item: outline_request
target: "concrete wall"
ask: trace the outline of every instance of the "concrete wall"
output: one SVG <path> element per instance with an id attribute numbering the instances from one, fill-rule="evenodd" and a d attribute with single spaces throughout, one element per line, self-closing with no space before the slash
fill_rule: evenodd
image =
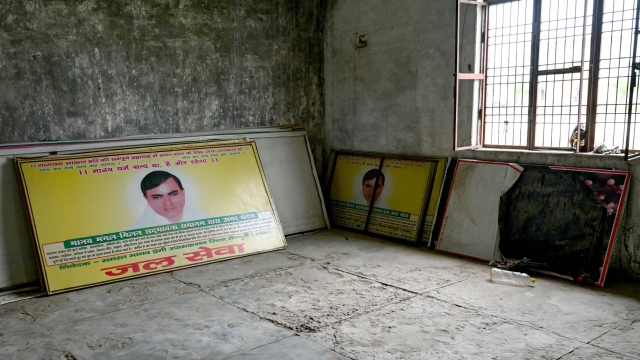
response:
<path id="1" fill-rule="evenodd" d="M 424 1 L 408 0 L 373 0 L 366 2 L 351 0 L 333 0 L 328 6 L 325 34 L 325 51 L 326 135 L 325 158 L 331 149 L 386 152 L 396 154 L 453 156 L 463 158 L 506 161 L 527 164 L 547 164 L 627 170 L 633 171 L 631 190 L 625 215 L 625 220 L 619 230 L 611 268 L 622 270 L 626 274 L 640 279 L 640 185 L 640 161 L 627 163 L 616 157 L 559 153 L 483 150 L 453 152 L 453 134 L 455 50 L 455 0 Z M 355 33 L 367 35 L 368 45 L 357 49 L 353 45 Z"/>
<path id="2" fill-rule="evenodd" d="M 173 133 L 253 126 L 303 124 L 309 133 L 314 150 L 321 153 L 323 144 L 323 46 L 324 0 L 2 0 L 0 4 L 0 137 L 0 143 L 35 141 L 104 138 L 141 134 Z"/>

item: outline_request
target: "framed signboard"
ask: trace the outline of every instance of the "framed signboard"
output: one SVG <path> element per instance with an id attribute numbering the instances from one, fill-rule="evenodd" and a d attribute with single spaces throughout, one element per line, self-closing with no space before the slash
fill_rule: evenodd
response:
<path id="1" fill-rule="evenodd" d="M 380 172 L 376 196 L 373 202 L 373 207 L 367 231 L 396 239 L 417 242 L 418 234 L 421 230 L 421 225 L 425 215 L 432 188 L 437 163 L 429 160 L 421 159 L 395 158 L 384 158 Z"/>
<path id="2" fill-rule="evenodd" d="M 49 294 L 141 276 L 287 247 L 284 236 L 272 201 L 254 142 L 204 142 L 40 158 L 15 158 L 18 174 L 23 188 L 43 284 Z"/>
<path id="3" fill-rule="evenodd" d="M 499 217 L 500 231 L 499 249 L 505 258 L 518 260 L 517 269 L 528 269 L 572 279 L 577 282 L 598 287 L 604 286 L 617 232 L 622 221 L 623 212 L 631 181 L 631 171 L 538 165 L 523 165 L 524 170 L 520 178 L 508 192 L 501 196 Z"/>
<path id="4" fill-rule="evenodd" d="M 430 247 L 433 239 L 434 226 L 439 208 L 440 201 L 442 193 L 445 187 L 445 176 L 450 162 L 448 157 L 435 157 L 436 164 L 435 175 L 433 181 L 433 185 L 430 191 L 430 197 L 426 211 L 422 233 L 422 240 Z"/>
<path id="5" fill-rule="evenodd" d="M 335 225 L 378 235 L 391 239 L 416 243 L 420 239 L 424 239 L 423 231 L 425 219 L 432 213 L 432 219 L 437 209 L 439 191 L 442 181 L 436 181 L 438 175 L 443 176 L 447 158 L 431 158 L 338 152 L 332 155 L 330 176 L 328 180 L 329 194 L 329 206 L 331 210 L 331 218 Z M 432 229 L 429 223 L 428 232 Z M 434 190 L 437 182 L 438 188 Z"/>
<path id="6" fill-rule="evenodd" d="M 448 195 L 439 235 L 435 248 L 436 250 L 487 262 L 501 259 L 498 251 L 499 229 L 498 221 L 500 197 L 517 181 L 523 170 L 519 165 L 512 163 L 495 162 L 463 159 L 458 161 L 455 168 L 452 182 Z"/>
<path id="7" fill-rule="evenodd" d="M 365 230 L 370 208 L 370 202 L 374 189 L 375 183 L 382 159 L 379 157 L 360 155 L 338 154 L 335 158 L 335 163 L 333 177 L 331 181 L 329 194 L 330 198 L 330 211 L 332 221 L 337 225 L 346 228 L 358 230 Z M 371 179 L 366 180 L 361 182 L 363 177 L 367 178 L 368 174 L 372 174 Z M 365 193 L 361 192 L 363 187 L 366 187 Z"/>

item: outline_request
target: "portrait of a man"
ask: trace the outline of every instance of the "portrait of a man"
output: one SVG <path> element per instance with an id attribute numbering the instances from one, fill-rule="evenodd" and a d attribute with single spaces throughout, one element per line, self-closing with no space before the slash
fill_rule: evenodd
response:
<path id="1" fill-rule="evenodd" d="M 370 205 L 373 200 L 373 202 L 375 207 L 388 208 L 388 205 L 383 201 L 379 199 L 384 190 L 385 182 L 385 176 L 379 169 L 371 169 L 364 174 L 361 184 L 361 192 L 356 195 L 350 202 L 362 205 Z M 376 183 L 376 178 L 377 180 L 377 186 Z"/>
<path id="2" fill-rule="evenodd" d="M 171 173 L 164 171 L 152 171 L 141 180 L 140 187 L 143 197 L 148 205 L 145 209 L 141 217 L 132 224 L 131 229 L 135 229 L 203 219 L 212 217 L 200 211 L 185 204 L 185 190 L 179 178 Z"/>

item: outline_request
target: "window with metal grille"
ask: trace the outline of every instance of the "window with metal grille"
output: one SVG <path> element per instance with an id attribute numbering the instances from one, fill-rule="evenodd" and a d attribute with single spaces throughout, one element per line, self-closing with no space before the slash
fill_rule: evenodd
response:
<path id="1" fill-rule="evenodd" d="M 609 145 L 624 147 L 627 118 L 630 73 L 632 66 L 632 56 L 633 36 L 636 7 L 636 0 L 610 0 L 600 3 L 602 16 L 601 26 L 600 47 L 598 66 L 595 70 L 598 74 L 597 100 L 595 122 L 595 141 Z M 636 132 L 636 117 L 638 113 L 638 99 L 636 90 L 634 95 L 629 149 L 640 150 L 640 132 Z"/>
<path id="2" fill-rule="evenodd" d="M 488 55 L 485 122 L 484 143 L 490 145 L 525 148 L 527 144 L 529 105 L 529 96 L 531 76 L 531 50 L 533 15 L 533 0 L 522 0 L 489 7 Z"/>
<path id="3" fill-rule="evenodd" d="M 575 133 L 581 137 L 578 151 L 592 151 L 600 142 L 609 148 L 618 147 L 622 149 L 628 145 L 630 150 L 640 151 L 640 128 L 636 132 L 638 110 L 638 95 L 635 91 L 630 106 L 634 45 L 638 0 L 509 0 L 487 1 L 459 0 L 458 37 L 455 144 L 456 149 L 468 148 L 461 139 L 477 139 L 477 146 L 504 148 L 570 150 L 576 149 Z M 473 80 L 483 87 L 472 93 L 480 102 L 461 98 L 473 92 L 463 90 L 468 80 Z M 482 43 L 472 51 L 463 45 L 465 41 L 473 43 L 473 36 Z M 473 62 L 475 71 L 465 71 L 465 64 Z M 466 134 L 470 128 L 477 132 L 470 136 Z M 463 118 L 471 113 L 470 121 Z"/>

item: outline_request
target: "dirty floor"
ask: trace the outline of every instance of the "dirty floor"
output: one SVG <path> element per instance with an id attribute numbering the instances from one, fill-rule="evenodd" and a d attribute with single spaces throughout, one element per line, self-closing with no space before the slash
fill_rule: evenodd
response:
<path id="1" fill-rule="evenodd" d="M 387 242 L 339 230 L 330 230 L 288 239 L 288 249 L 52 296 L 27 300 L 0 306 L 0 359 L 392 359 L 640 359 L 640 284 L 611 281 L 605 289 L 594 289 L 547 277 L 539 277 L 535 288 L 520 288 L 488 282 L 490 267 L 481 263 Z"/>

